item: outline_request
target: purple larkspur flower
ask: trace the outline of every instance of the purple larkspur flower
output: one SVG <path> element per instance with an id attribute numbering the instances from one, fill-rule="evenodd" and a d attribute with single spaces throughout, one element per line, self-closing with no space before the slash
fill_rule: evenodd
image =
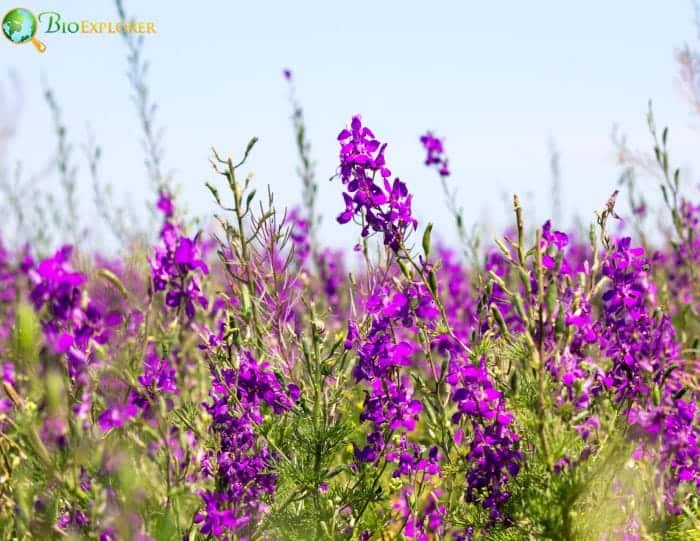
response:
<path id="1" fill-rule="evenodd" d="M 397 252 L 408 230 L 417 228 L 417 220 L 412 216 L 411 205 L 412 198 L 405 184 L 397 178 L 390 182 L 391 171 L 387 167 L 384 155 L 386 145 L 379 142 L 369 128 L 363 126 L 359 115 L 353 117 L 349 129 L 343 129 L 337 137 L 341 147 L 340 154 L 340 164 L 338 176 L 347 191 L 342 194 L 345 204 L 345 210 L 336 218 L 339 223 L 344 224 L 357 216 L 363 223 L 362 236 L 367 237 L 372 231 L 383 234 L 384 244 Z"/>
<path id="2" fill-rule="evenodd" d="M 208 305 L 208 300 L 201 290 L 200 279 L 200 274 L 205 275 L 209 273 L 208 265 L 204 262 L 198 237 L 190 238 L 182 234 L 179 227 L 168 220 L 168 213 L 161 231 L 160 237 L 162 244 L 154 248 L 154 253 L 150 260 L 151 273 L 154 291 L 166 291 L 165 300 L 167 306 L 174 309 L 184 308 L 184 312 L 189 320 L 193 320 L 196 310 L 196 304 L 206 309 Z"/>
<path id="3" fill-rule="evenodd" d="M 442 140 L 429 131 L 420 137 L 420 141 L 427 153 L 425 161 L 425 166 L 435 166 L 438 172 L 441 177 L 446 177 L 450 175 L 448 158 L 445 155 Z"/>
<path id="4" fill-rule="evenodd" d="M 103 432 L 110 429 L 122 427 L 124 424 L 137 415 L 138 409 L 136 405 L 129 403 L 125 404 L 115 405 L 106 409 L 98 418 L 98 423 Z"/>
<path id="5" fill-rule="evenodd" d="M 271 370 L 270 364 L 258 362 L 250 352 L 241 354 L 239 368 L 212 372 L 213 379 L 210 394 L 211 402 L 204 405 L 212 418 L 212 430 L 217 436 L 221 446 L 205 460 L 217 463 L 215 468 L 207 468 L 206 474 L 217 479 L 217 490 L 205 490 L 200 493 L 204 506 L 195 517 L 195 522 L 200 525 L 200 531 L 218 538 L 225 537 L 234 532 L 245 537 L 249 525 L 255 525 L 268 508 L 262 497 L 272 498 L 277 485 L 277 477 L 273 467 L 274 455 L 255 432 L 255 426 L 263 422 L 263 409 L 269 409 L 275 414 L 281 414 L 289 410 L 299 398 L 300 392 L 298 386 L 291 384 L 285 387 Z M 235 404 L 228 399 L 231 388 L 235 390 L 237 397 Z"/>

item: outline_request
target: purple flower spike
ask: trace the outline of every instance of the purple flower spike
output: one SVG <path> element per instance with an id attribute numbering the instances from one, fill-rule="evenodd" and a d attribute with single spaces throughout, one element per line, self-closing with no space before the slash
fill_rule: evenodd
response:
<path id="1" fill-rule="evenodd" d="M 413 218 L 411 208 L 412 197 L 408 192 L 406 185 L 397 178 L 392 183 L 389 179 L 391 172 L 386 166 L 384 152 L 387 145 L 379 142 L 369 128 L 362 126 L 360 115 L 352 118 L 350 129 L 343 129 L 338 136 L 340 147 L 340 164 L 338 176 L 347 191 L 343 195 L 345 210 L 338 215 L 337 222 L 344 224 L 356 217 L 365 224 L 362 230 L 362 236 L 366 237 L 372 232 L 382 233 L 385 245 L 389 246 L 394 252 L 398 250 L 408 230 L 417 228 L 417 221 Z"/>
<path id="2" fill-rule="evenodd" d="M 205 309 L 208 305 L 208 299 L 202 292 L 200 287 L 198 273 L 205 275 L 209 274 L 209 268 L 203 259 L 202 250 L 198 242 L 198 237 L 191 239 L 182 234 L 179 227 L 167 220 L 173 215 L 172 200 L 162 194 L 157 206 L 165 211 L 166 219 L 161 230 L 162 245 L 155 247 L 155 252 L 150 261 L 151 273 L 154 291 L 166 291 L 166 305 L 171 308 L 176 309 L 184 308 L 185 314 L 190 321 L 194 318 L 196 311 L 196 304 Z"/>

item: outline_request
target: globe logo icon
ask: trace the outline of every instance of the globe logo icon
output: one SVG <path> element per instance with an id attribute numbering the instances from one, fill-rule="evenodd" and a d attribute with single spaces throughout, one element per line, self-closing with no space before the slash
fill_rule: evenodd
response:
<path id="1" fill-rule="evenodd" d="M 34 45 L 39 52 L 43 53 L 46 49 L 45 44 L 35 37 L 37 30 L 37 21 L 32 12 L 24 8 L 14 8 L 6 13 L 2 20 L 2 31 L 6 38 L 15 44 L 21 45 L 30 42 Z"/>

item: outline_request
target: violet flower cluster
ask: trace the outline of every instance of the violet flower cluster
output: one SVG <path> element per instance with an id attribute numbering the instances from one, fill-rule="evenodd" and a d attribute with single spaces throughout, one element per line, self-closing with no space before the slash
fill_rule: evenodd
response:
<path id="1" fill-rule="evenodd" d="M 216 489 L 199 492 L 205 506 L 195 517 L 202 533 L 219 538 L 235 535 L 244 539 L 266 512 L 274 496 L 278 477 L 274 472 L 274 454 L 258 436 L 255 428 L 263 422 L 263 410 L 268 408 L 275 414 L 281 414 L 289 410 L 299 398 L 299 388 L 294 384 L 283 386 L 267 364 L 258 362 L 249 351 L 241 355 L 238 369 L 217 370 L 212 373 L 211 402 L 203 405 L 212 417 L 212 432 L 219 440 L 219 449 L 214 453 L 209 453 L 203 461 L 205 474 L 215 479 Z"/>
<path id="2" fill-rule="evenodd" d="M 349 129 L 343 129 L 337 137 L 341 147 L 340 156 L 339 177 L 346 190 L 343 194 L 345 209 L 336 220 L 343 225 L 355 217 L 359 218 L 362 224 L 362 236 L 367 237 L 372 231 L 383 234 L 384 244 L 397 252 L 408 230 L 417 228 L 417 221 L 412 217 L 411 208 L 412 197 L 408 192 L 406 185 L 397 178 L 390 182 L 391 172 L 386 165 L 384 154 L 387 145 L 377 140 L 371 130 L 362 124 L 360 116 L 354 116 Z"/>
<path id="3" fill-rule="evenodd" d="M 454 390 L 451 398 L 458 404 L 458 410 L 451 420 L 458 425 L 463 417 L 467 419 L 471 429 L 468 458 L 469 469 L 466 478 L 467 484 L 466 497 L 467 501 L 480 503 L 488 512 L 491 520 L 503 520 L 504 516 L 501 511 L 501 507 L 511 495 L 506 487 L 509 480 L 518 474 L 523 456 L 518 447 L 519 437 L 512 429 L 514 415 L 506 410 L 502 393 L 494 387 L 483 357 L 477 366 L 467 362 L 453 367 L 446 380 Z M 461 430 L 456 437 L 457 442 L 461 444 L 462 436 Z"/>
<path id="4" fill-rule="evenodd" d="M 123 426 L 129 421 L 141 413 L 144 419 L 149 421 L 153 419 L 153 405 L 158 401 L 159 397 L 165 398 L 172 404 L 171 396 L 179 394 L 176 383 L 176 370 L 172 361 L 167 357 L 162 359 L 156 352 L 156 348 L 153 343 L 149 343 L 146 349 L 142 372 L 137 378 L 138 385 L 128 391 L 126 402 L 122 402 L 116 397 L 111 405 L 104 410 L 98 418 L 98 423 L 102 431 L 106 431 Z"/>
<path id="5" fill-rule="evenodd" d="M 413 398 L 413 388 L 407 375 L 401 375 L 400 368 L 411 365 L 411 356 L 415 350 L 415 345 L 407 340 L 395 341 L 392 325 L 403 322 L 412 326 L 408 297 L 402 292 L 394 291 L 386 286 L 380 288 L 369 297 L 366 304 L 371 320 L 371 326 L 366 336 L 361 337 L 356 322 L 350 321 L 345 347 L 357 351 L 358 359 L 352 373 L 357 383 L 366 381 L 370 389 L 363 404 L 363 410 L 360 417 L 362 421 L 370 421 L 373 427 L 363 448 L 355 447 L 355 457 L 362 462 L 376 462 L 391 444 L 386 440 L 397 431 L 412 432 L 415 428 L 416 422 L 422 410 L 422 404 Z M 428 305 L 423 310 L 430 310 Z"/>
<path id="6" fill-rule="evenodd" d="M 87 367 L 95 360 L 92 343 L 105 344 L 110 336 L 109 328 L 121 323 L 121 314 L 114 312 L 102 314 L 97 306 L 89 301 L 83 302 L 83 287 L 87 279 L 84 274 L 74 271 L 70 262 L 72 251 L 72 246 L 64 246 L 51 257 L 43 260 L 36 265 L 29 259 L 25 264 L 25 271 L 32 285 L 30 297 L 36 311 L 45 309 L 46 315 L 41 322 L 46 341 L 55 354 L 66 354 L 68 373 L 79 385 L 86 385 L 88 381 Z"/>
<path id="7" fill-rule="evenodd" d="M 162 244 L 155 248 L 155 253 L 150 262 L 154 291 L 166 291 L 166 305 L 177 310 L 184 306 L 184 311 L 189 320 L 194 317 L 197 304 L 206 309 L 208 305 L 208 300 L 201 290 L 200 280 L 196 271 L 206 275 L 209 271 L 208 267 L 202 259 L 201 249 L 198 245 L 198 237 L 190 238 L 183 235 L 179 227 L 171 221 L 174 211 L 171 198 L 167 193 L 162 193 L 157 206 L 164 213 L 165 221 L 160 233 Z"/>
<path id="8" fill-rule="evenodd" d="M 639 445 L 634 457 L 648 460 L 657 465 L 665 489 L 664 499 L 670 511 L 677 513 L 676 494 L 681 483 L 691 483 L 700 488 L 700 434 L 696 392 L 684 390 L 681 379 L 684 369 L 671 319 L 659 309 L 657 289 L 652 280 L 652 261 L 648 260 L 642 248 L 633 246 L 629 237 L 618 238 L 601 257 L 598 276 L 593 276 L 592 266 L 580 248 L 570 246 L 567 234 L 552 230 L 548 221 L 542 228 L 542 265 L 545 270 L 544 283 L 538 284 L 534 270 L 528 270 L 531 294 L 529 298 L 521 285 L 520 294 L 525 300 L 520 312 L 498 284 L 494 285 L 491 302 L 502 312 L 507 326 L 512 331 L 521 332 L 528 326 L 522 315 L 537 304 L 538 288 L 546 288 L 543 297 L 557 299 L 544 307 L 547 324 L 536 331 L 534 340 L 543 340 L 548 371 L 558 384 L 554 404 L 563 411 L 569 403 L 577 413 L 576 430 L 588 445 L 578 459 L 563 455 L 555 465 L 556 473 L 590 457 L 601 423 L 593 405 L 607 395 L 622 409 L 631 428 L 630 436 Z M 602 281 L 599 307 L 571 277 L 581 273 L 589 282 Z M 501 255 L 492 255 L 490 268 L 500 279 L 507 275 L 508 265 Z M 569 336 L 561 349 L 562 336 Z"/>
<path id="9" fill-rule="evenodd" d="M 446 177 L 450 175 L 449 167 L 449 163 L 444 151 L 442 139 L 435 136 L 432 132 L 429 131 L 420 137 L 420 141 L 426 151 L 425 166 L 434 166 L 441 177 Z"/>

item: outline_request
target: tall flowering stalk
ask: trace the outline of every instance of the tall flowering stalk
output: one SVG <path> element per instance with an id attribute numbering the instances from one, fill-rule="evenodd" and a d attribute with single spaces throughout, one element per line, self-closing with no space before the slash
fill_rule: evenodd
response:
<path id="1" fill-rule="evenodd" d="M 450 187 L 448 182 L 452 173 L 449 167 L 449 160 L 445 151 L 443 139 L 435 135 L 430 131 L 420 137 L 420 142 L 426 153 L 424 164 L 437 172 L 443 192 L 446 207 L 455 221 L 455 225 L 462 248 L 471 261 L 472 265 L 471 272 L 476 274 L 480 266 L 479 256 L 480 238 L 475 224 L 471 232 L 467 231 L 462 208 L 458 204 L 458 192 L 455 186 Z"/>
<path id="2" fill-rule="evenodd" d="M 460 530 L 439 514 L 434 513 L 435 495 L 431 496 L 429 505 L 422 509 L 418 505 L 432 477 L 441 473 L 441 462 L 450 467 L 459 460 L 454 440 L 461 444 L 462 426 L 469 433 L 473 443 L 465 456 L 467 467 L 465 494 L 468 502 L 479 503 L 489 510 L 492 521 L 508 520 L 499 510 L 510 496 L 504 487 L 510 477 L 517 474 L 521 455 L 517 448 L 518 436 L 508 428 L 514 417 L 506 411 L 501 391 L 495 389 L 483 359 L 475 366 L 469 351 L 453 330 L 438 291 L 435 269 L 429 261 L 431 225 L 423 236 L 423 254 L 418 262 L 405 246 L 407 233 L 418 226 L 411 214 L 411 197 L 403 183 L 397 179 L 391 185 L 384 155 L 386 146 L 375 139 L 373 133 L 354 116 L 350 128 L 340 132 L 340 179 L 353 196 L 343 193 L 347 209 L 337 218 L 342 224 L 355 215 L 363 225 L 362 236 L 367 236 L 370 230 L 381 233 L 387 249 L 388 273 L 401 271 L 392 281 L 379 282 L 368 296 L 365 308 L 368 318 L 366 336 L 362 336 L 356 323 L 351 321 L 345 346 L 357 350 L 358 358 L 353 374 L 358 383 L 366 380 L 370 389 L 364 402 L 360 420 L 372 422 L 366 445 L 354 448 L 357 461 L 379 465 L 381 471 L 401 457 L 392 475 L 408 482 L 403 495 L 410 494 L 408 509 L 400 505 L 410 538 L 419 538 L 431 532 Z M 441 436 L 435 446 L 418 446 L 410 440 L 418 425 L 439 425 Z M 455 433 L 445 425 L 450 398 L 455 409 L 452 421 L 459 426 Z M 416 394 L 410 375 L 429 377 Z M 420 420 L 426 406 L 431 412 L 431 420 Z M 383 188 L 373 182 L 377 174 L 382 178 Z M 445 391 L 446 384 L 455 389 L 451 396 Z M 391 256 L 401 263 L 396 267 L 391 266 Z M 466 426 L 460 423 L 463 416 L 471 420 Z M 426 520 L 417 517 L 429 515 L 433 518 Z"/>
<path id="3" fill-rule="evenodd" d="M 234 165 L 231 159 L 223 160 L 215 153 L 214 169 L 226 179 L 233 197 L 233 225 L 219 218 L 226 236 L 220 243 L 220 256 L 229 276 L 235 279 L 228 284 L 227 303 L 222 303 L 223 313 L 216 327 L 208 330 L 208 338 L 201 347 L 206 353 L 211 375 L 210 400 L 203 405 L 211 419 L 209 431 L 215 443 L 206 452 L 202 464 L 204 477 L 213 479 L 214 485 L 199 492 L 203 504 L 194 519 L 202 534 L 222 538 L 248 539 L 256 533 L 269 514 L 277 488 L 277 463 L 280 457 L 261 433 L 271 418 L 283 415 L 291 409 L 300 396 L 299 386 L 292 383 L 284 385 L 280 380 L 282 375 L 268 362 L 257 359 L 288 353 L 283 343 L 285 332 L 275 324 L 285 321 L 265 321 L 262 316 L 269 310 L 275 310 L 277 319 L 281 316 L 291 285 L 284 274 L 291 261 L 278 241 L 285 237 L 278 228 L 272 211 L 265 212 L 258 218 L 251 216 L 251 203 L 254 192 L 246 193 L 249 180 L 242 186 L 236 178 L 236 170 L 245 160 L 256 140 L 252 140 L 240 165 Z M 264 339 L 277 341 L 278 350 L 266 349 L 262 344 Z M 225 209 L 217 190 L 212 184 L 210 190 L 221 207 Z M 292 238 L 297 245 L 301 240 L 294 238 L 294 228 L 300 225 L 296 220 L 292 225 Z M 263 247 L 262 253 L 253 253 L 254 242 Z M 285 359 L 288 372 L 294 369 L 289 359 Z M 270 271 L 273 281 L 266 280 Z"/>

